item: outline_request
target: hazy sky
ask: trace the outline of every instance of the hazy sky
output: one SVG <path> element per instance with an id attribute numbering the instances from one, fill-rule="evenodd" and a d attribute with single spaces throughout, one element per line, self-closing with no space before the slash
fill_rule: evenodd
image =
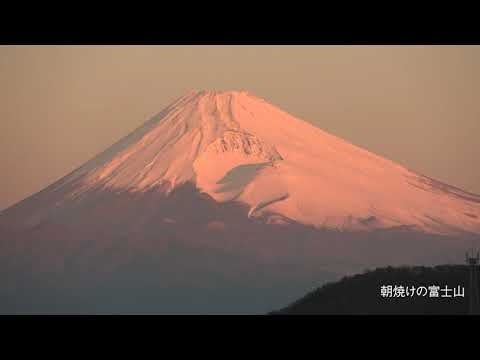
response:
<path id="1" fill-rule="evenodd" d="M 0 46 L 0 210 L 38 191 L 76 168 L 160 111 L 173 100 L 192 89 L 231 90 L 248 90 L 297 117 L 306 120 L 331 133 L 419 172 L 475 193 L 480 194 L 480 46 Z"/>

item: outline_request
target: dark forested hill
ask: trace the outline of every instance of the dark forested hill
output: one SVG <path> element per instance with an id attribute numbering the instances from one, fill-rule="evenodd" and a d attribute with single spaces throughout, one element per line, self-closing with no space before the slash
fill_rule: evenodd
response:
<path id="1" fill-rule="evenodd" d="M 468 314 L 470 289 L 469 284 L 470 272 L 469 267 L 462 265 L 443 265 L 434 267 L 420 267 L 381 268 L 361 274 L 344 278 L 337 282 L 329 283 L 310 293 L 296 302 L 271 314 L 453 314 Z M 462 287 L 464 292 L 462 297 Z"/>

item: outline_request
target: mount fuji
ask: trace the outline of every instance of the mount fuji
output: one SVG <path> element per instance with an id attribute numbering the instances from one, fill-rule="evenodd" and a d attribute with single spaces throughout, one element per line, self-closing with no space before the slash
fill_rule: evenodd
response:
<path id="1" fill-rule="evenodd" d="M 246 91 L 192 91 L 179 99 L 127 136 L 76 170 L 39 192 L 0 213 L 0 313 L 263 313 L 282 307 L 327 280 L 375 266 L 459 261 L 480 233 L 480 197 L 415 172 L 347 142 L 285 112 Z"/>

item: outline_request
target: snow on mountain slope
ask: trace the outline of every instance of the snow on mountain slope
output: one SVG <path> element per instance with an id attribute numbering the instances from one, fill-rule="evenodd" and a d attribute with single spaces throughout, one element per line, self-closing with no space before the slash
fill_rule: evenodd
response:
<path id="1" fill-rule="evenodd" d="M 423 232 L 439 234 L 480 233 L 480 197 L 432 180 L 333 136 L 306 122 L 292 116 L 246 91 L 230 91 L 226 92 L 200 91 L 187 94 L 132 133 L 80 168 L 33 197 L 4 212 L 4 222 L 8 223 L 8 214 L 16 212 L 21 221 L 34 225 L 60 212 L 70 203 L 102 189 L 114 191 L 145 192 L 151 189 L 161 189 L 167 193 L 184 183 L 191 182 L 200 190 L 219 202 L 234 201 L 249 205 L 248 217 L 261 217 L 274 224 L 290 220 L 309 225 L 346 230 L 368 230 L 406 225 Z M 42 209 L 34 207 L 35 197 L 42 197 Z M 20 211 L 22 207 L 30 210 Z"/>
<path id="2" fill-rule="evenodd" d="M 0 213 L 0 313 L 263 313 L 285 306 L 322 283 L 369 268 L 388 265 L 449 263 L 461 261 L 466 248 L 472 246 L 480 230 L 480 197 L 423 176 L 344 141 L 286 113 L 247 92 L 222 92 L 202 91 L 190 93 L 180 98 L 136 130 L 76 170 L 39 192 Z"/>

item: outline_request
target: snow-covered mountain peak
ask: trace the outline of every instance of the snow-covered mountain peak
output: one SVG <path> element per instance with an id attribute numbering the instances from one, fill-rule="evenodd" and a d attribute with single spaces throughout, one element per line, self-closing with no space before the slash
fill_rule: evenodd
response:
<path id="1" fill-rule="evenodd" d="M 244 91 L 189 91 L 134 131 L 76 170 L 39 192 L 0 213 L 0 313 L 17 313 L 221 313 L 238 312 L 265 313 L 289 303 L 323 281 L 372 268 L 389 265 L 458 262 L 480 232 L 480 197 L 423 176 L 330 134 L 281 110 L 262 99 Z"/>
<path id="2" fill-rule="evenodd" d="M 174 189 L 186 183 L 191 183 L 218 202 L 236 201 L 250 206 L 248 217 L 264 217 L 275 216 L 309 225 L 346 230 L 366 230 L 404 226 L 435 233 L 480 232 L 480 197 L 430 180 L 395 163 L 349 143 L 289 114 L 245 91 L 219 91 L 203 90 L 188 92 L 136 130 L 75 171 L 51 186 L 44 192 L 64 190 L 67 194 L 57 201 L 57 206 L 102 190 L 140 192 L 151 190 L 169 193 Z"/>

